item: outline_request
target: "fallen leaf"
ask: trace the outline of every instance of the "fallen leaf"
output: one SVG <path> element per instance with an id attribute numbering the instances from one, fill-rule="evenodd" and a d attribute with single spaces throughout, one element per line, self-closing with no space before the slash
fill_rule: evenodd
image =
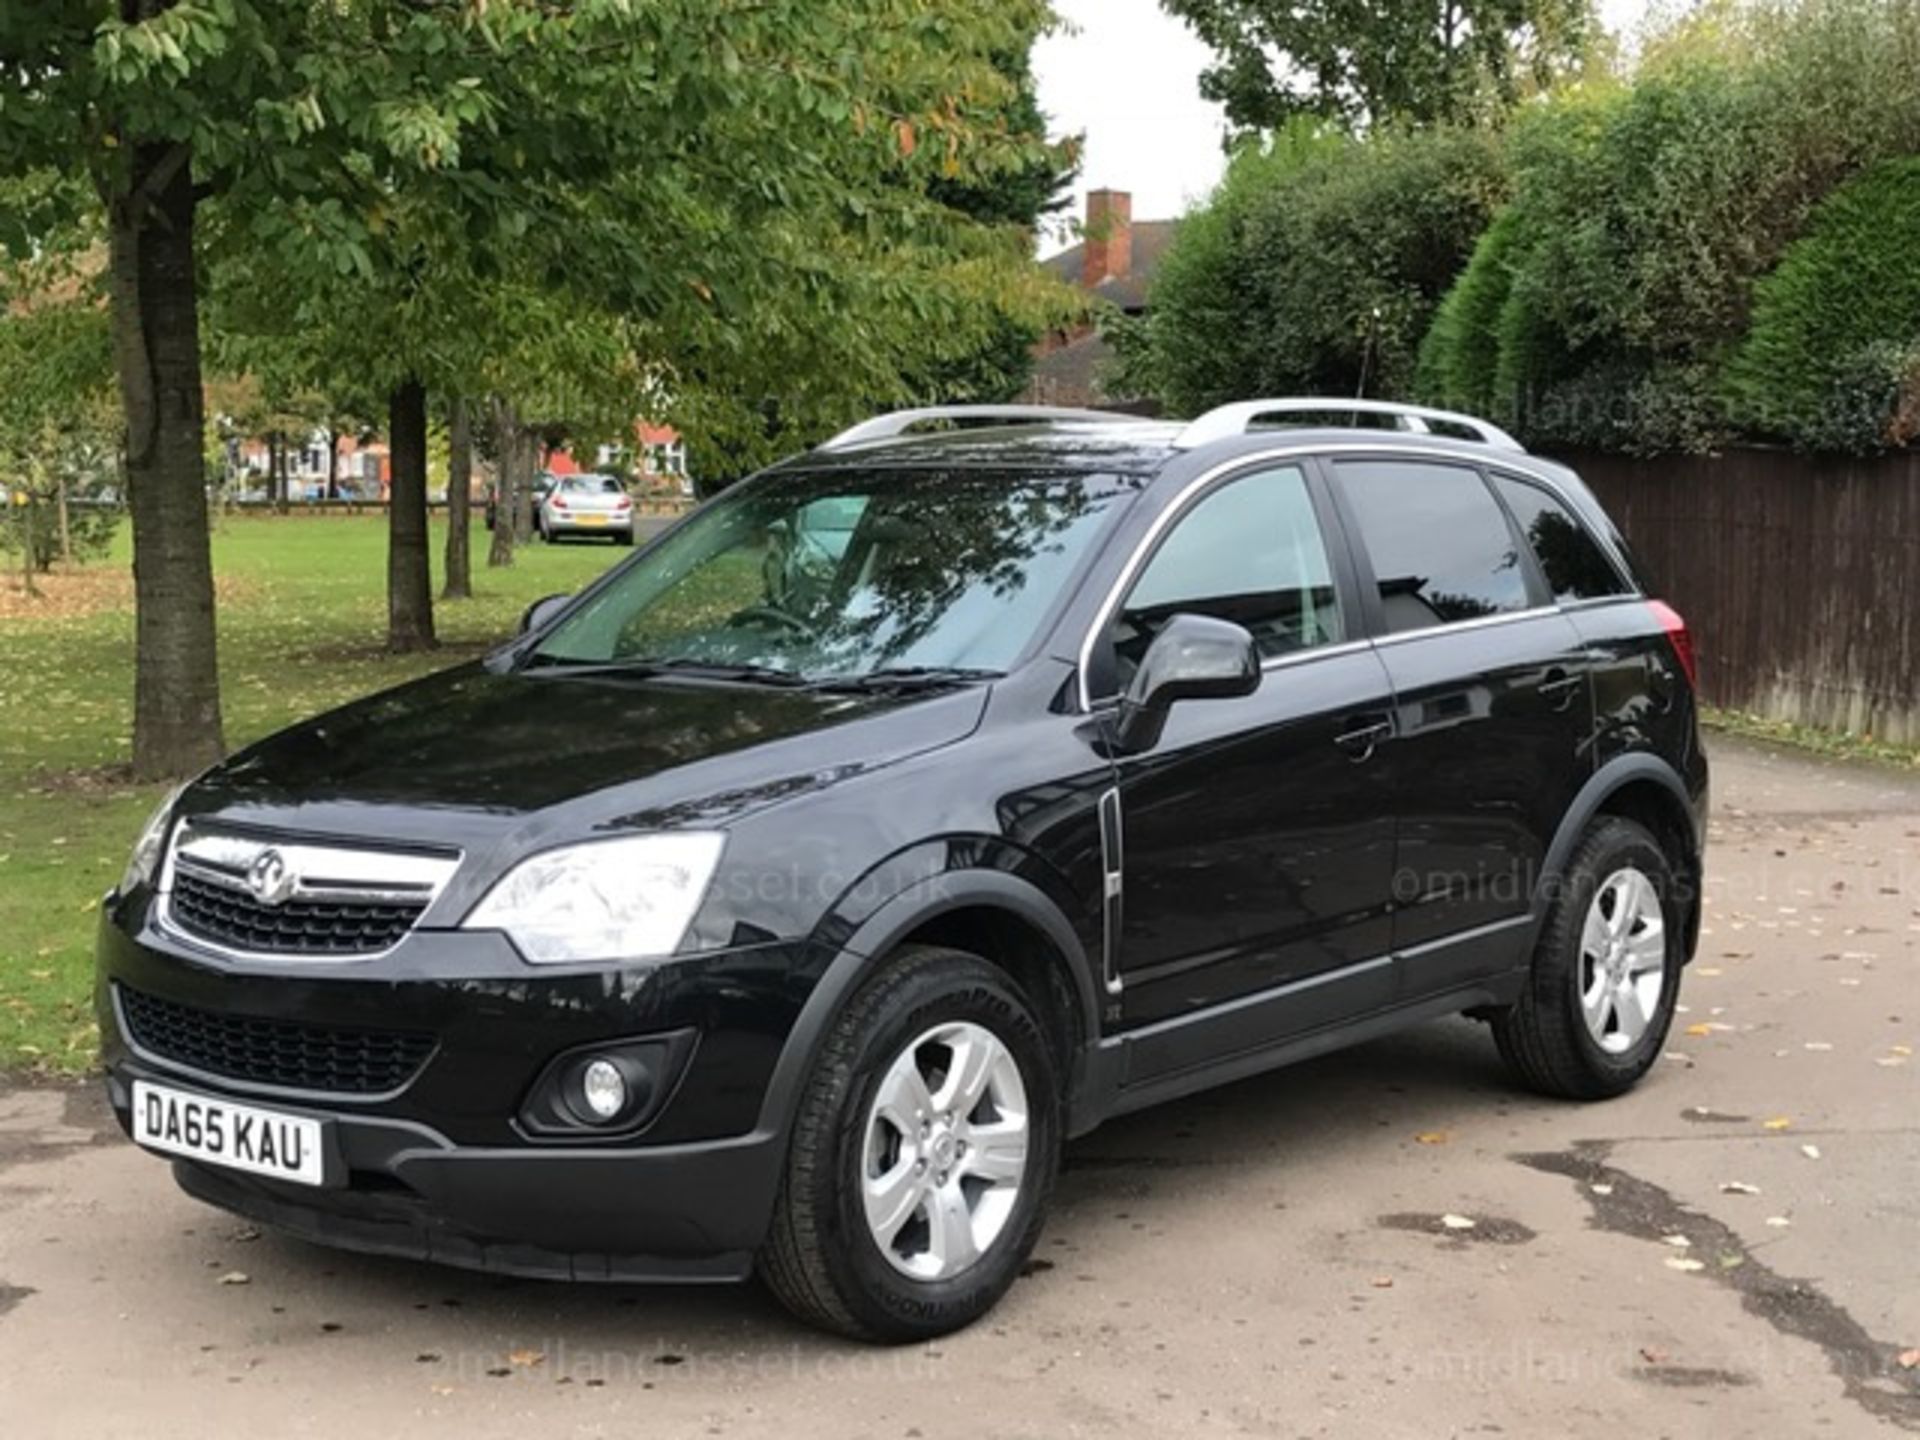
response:
<path id="1" fill-rule="evenodd" d="M 1648 1363 L 1657 1365 L 1665 1363 L 1669 1357 L 1667 1352 L 1649 1347 L 1642 1347 L 1639 1352 L 1642 1359 Z"/>
<path id="2" fill-rule="evenodd" d="M 1713 1027 L 1706 1023 L 1697 1023 L 1686 1026 L 1685 1033 L 1690 1036 L 1699 1037 L 1706 1037 L 1713 1033 Z"/>
<path id="3" fill-rule="evenodd" d="M 1767 1216 L 1764 1222 L 1767 1226 L 1774 1228 L 1788 1228 L 1791 1223 L 1789 1217 L 1781 1215 Z"/>
<path id="4" fill-rule="evenodd" d="M 1593 1183 L 1589 1189 L 1596 1195 L 1603 1196 L 1611 1196 L 1614 1192 L 1614 1186 L 1607 1183 Z"/>
<path id="5" fill-rule="evenodd" d="M 1684 1272 L 1697 1272 L 1705 1269 L 1704 1262 L 1690 1257 L 1678 1256 L 1667 1257 L 1664 1263 L 1668 1268 Z"/>
<path id="6" fill-rule="evenodd" d="M 1811 1052 L 1829 1052 L 1834 1048 L 1831 1043 L 1823 1042 L 1806 1042 L 1802 1048 Z"/>
<path id="7" fill-rule="evenodd" d="M 1385 1289 L 1394 1287 L 1394 1279 L 1389 1276 L 1375 1276 L 1369 1282 L 1373 1288 Z"/>
<path id="8" fill-rule="evenodd" d="M 1417 1133 L 1414 1137 L 1416 1143 L 1424 1145 L 1441 1145 L 1449 1142 L 1451 1138 L 1450 1132 L 1443 1130 L 1436 1130 Z"/>
<path id="9" fill-rule="evenodd" d="M 1801 1153 L 1810 1160 L 1817 1160 L 1821 1159 L 1821 1153 L 1817 1145 L 1811 1144 L 1803 1144 L 1800 1148 Z"/>
<path id="10" fill-rule="evenodd" d="M 1443 1227 L 1453 1230 L 1463 1230 L 1475 1228 L 1476 1221 L 1469 1217 L 1450 1213 L 1442 1216 L 1441 1221 Z"/>
<path id="11" fill-rule="evenodd" d="M 437 1396 L 447 1396 L 454 1393 L 454 1386 L 446 1384 L 435 1384 L 430 1387 L 431 1393 Z"/>
<path id="12" fill-rule="evenodd" d="M 250 1283 L 250 1276 L 244 1272 L 236 1270 L 224 1273 L 218 1279 L 217 1283 L 221 1285 L 245 1285 Z"/>
<path id="13" fill-rule="evenodd" d="M 1692 1243 L 1689 1237 L 1682 1234 L 1675 1233 L 1663 1236 L 1663 1243 L 1676 1248 L 1690 1248 Z"/>
<path id="14" fill-rule="evenodd" d="M 1901 1352 L 1897 1357 L 1897 1361 L 1901 1368 L 1906 1369 L 1920 1368 L 1920 1347 Z"/>
<path id="15" fill-rule="evenodd" d="M 1781 1116 L 1767 1119 L 1763 1123 L 1763 1128 L 1772 1131 L 1783 1131 L 1789 1128 L 1792 1123 L 1790 1117 Z"/>
<path id="16" fill-rule="evenodd" d="M 1743 1181 L 1728 1181 L 1721 1184 L 1720 1191 L 1727 1194 L 1757 1195 L 1761 1192 L 1758 1186 Z"/>
<path id="17" fill-rule="evenodd" d="M 547 1356 L 543 1351 L 528 1349 L 518 1349 L 509 1353 L 508 1358 L 510 1365 L 521 1368 L 531 1368 L 543 1364 Z"/>

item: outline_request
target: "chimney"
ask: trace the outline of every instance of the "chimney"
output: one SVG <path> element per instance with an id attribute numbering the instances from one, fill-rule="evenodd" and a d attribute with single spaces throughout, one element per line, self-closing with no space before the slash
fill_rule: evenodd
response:
<path id="1" fill-rule="evenodd" d="M 1132 261 L 1131 196 L 1128 192 L 1103 189 L 1090 192 L 1087 198 L 1082 286 L 1091 290 L 1109 279 L 1124 279 L 1130 274 Z"/>

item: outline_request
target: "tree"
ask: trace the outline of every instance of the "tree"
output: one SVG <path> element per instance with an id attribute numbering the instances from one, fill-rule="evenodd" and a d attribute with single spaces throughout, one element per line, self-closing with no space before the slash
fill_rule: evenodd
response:
<path id="1" fill-rule="evenodd" d="M 1225 105 L 1230 122 L 1244 131 L 1270 131 L 1299 115 L 1360 129 L 1391 121 L 1418 125 L 1475 120 L 1511 105 L 1528 87 L 1542 88 L 1582 63 L 1596 31 L 1590 0 L 1242 0 L 1163 0 L 1164 8 L 1187 23 L 1218 57 L 1201 81 L 1202 94 Z"/>
<path id="2" fill-rule="evenodd" d="M 0 267 L 0 437 L 0 510 L 11 523 L 11 534 L 0 539 L 18 548 L 27 593 L 36 592 L 35 575 L 60 560 L 103 549 L 113 530 L 118 511 L 110 505 L 93 505 L 77 521 L 69 503 L 78 488 L 98 502 L 111 487 L 117 459 L 117 417 L 110 402 L 111 370 L 106 313 L 98 285 L 99 258 L 90 227 L 55 235 L 32 262 Z"/>
<path id="3" fill-rule="evenodd" d="M 113 348 L 127 424 L 138 608 L 134 772 L 144 777 L 191 772 L 222 752 L 204 480 L 197 266 L 202 203 L 214 203 L 223 246 L 267 256 L 309 281 L 326 273 L 374 284 L 406 264 L 453 262 L 423 277 L 441 298 L 458 278 L 484 287 L 511 270 L 587 295 L 644 325 L 648 362 L 703 378 L 675 388 L 691 412 L 718 428 L 750 411 L 721 397 L 790 386 L 808 425 L 832 424 L 880 388 L 917 331 L 948 352 L 975 341 L 1013 269 L 1004 249 L 939 218 L 924 192 L 931 179 L 991 174 L 1025 159 L 1028 147 L 981 122 L 1006 95 L 990 59 L 1046 19 L 1045 0 L 948 0 L 906 7 L 893 0 L 337 0 L 75 0 L 0 9 L 0 177 L 82 166 L 94 181 L 110 230 Z M 457 326 L 413 331 L 405 313 L 387 316 L 385 339 L 409 342 L 390 366 L 389 397 L 437 378 L 404 362 L 465 335 Z M 0 238 L 30 246 L 37 218 L 7 217 Z M 396 226 L 408 248 L 375 257 Z"/>
<path id="4" fill-rule="evenodd" d="M 1399 395 L 1411 386 L 1416 351 L 1433 313 L 1506 190 L 1498 145 L 1483 132 L 1449 128 L 1377 132 L 1362 139 L 1297 120 L 1267 141 L 1243 147 L 1213 199 L 1184 220 L 1156 278 L 1151 314 L 1115 336 L 1123 363 L 1122 388 L 1157 396 L 1174 413 L 1192 413 L 1251 394 Z"/>
<path id="5" fill-rule="evenodd" d="M 465 400 L 456 397 L 448 403 L 448 527 L 444 563 L 443 599 L 472 598 L 470 549 L 471 497 L 474 450 L 470 408 Z"/>

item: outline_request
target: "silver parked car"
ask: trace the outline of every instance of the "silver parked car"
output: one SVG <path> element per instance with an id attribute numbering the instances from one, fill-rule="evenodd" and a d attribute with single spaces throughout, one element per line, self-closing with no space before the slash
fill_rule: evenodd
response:
<path id="1" fill-rule="evenodd" d="M 604 535 L 623 545 L 632 545 L 635 537 L 635 515 L 633 503 L 618 478 L 599 474 L 582 474 L 559 478 L 537 508 L 537 526 L 543 538 L 550 542 L 572 535 Z"/>

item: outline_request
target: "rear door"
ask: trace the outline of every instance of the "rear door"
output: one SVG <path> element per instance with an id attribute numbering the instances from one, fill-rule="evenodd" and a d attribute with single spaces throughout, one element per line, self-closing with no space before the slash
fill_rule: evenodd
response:
<path id="1" fill-rule="evenodd" d="M 1188 503 L 1138 571 L 1103 637 L 1108 694 L 1121 691 L 1160 626 L 1177 613 L 1230 619 L 1254 633 L 1264 660 L 1262 683 L 1251 696 L 1176 704 L 1155 748 L 1117 761 L 1123 840 L 1118 963 L 1128 1024 L 1167 1020 L 1320 974 L 1349 969 L 1349 975 L 1281 1007 L 1243 1010 L 1235 1032 L 1214 1037 L 1220 1047 L 1259 1043 L 1279 1028 L 1303 1028 L 1390 1000 L 1391 967 L 1349 968 L 1385 956 L 1388 942 L 1387 903 L 1393 858 L 1391 798 L 1370 761 L 1391 714 L 1386 670 L 1358 629 L 1352 575 L 1320 480 L 1300 464 L 1270 462 L 1221 480 Z"/>
<path id="2" fill-rule="evenodd" d="M 1582 639 L 1546 587 L 1525 537 L 1481 470 L 1469 464 L 1401 457 L 1340 459 L 1331 466 L 1352 534 L 1377 644 L 1394 688 L 1395 727 L 1383 753 L 1396 796 L 1397 830 L 1392 934 L 1402 999 L 1438 992 L 1523 962 L 1533 892 L 1558 825 L 1591 769 L 1591 689 Z"/>

